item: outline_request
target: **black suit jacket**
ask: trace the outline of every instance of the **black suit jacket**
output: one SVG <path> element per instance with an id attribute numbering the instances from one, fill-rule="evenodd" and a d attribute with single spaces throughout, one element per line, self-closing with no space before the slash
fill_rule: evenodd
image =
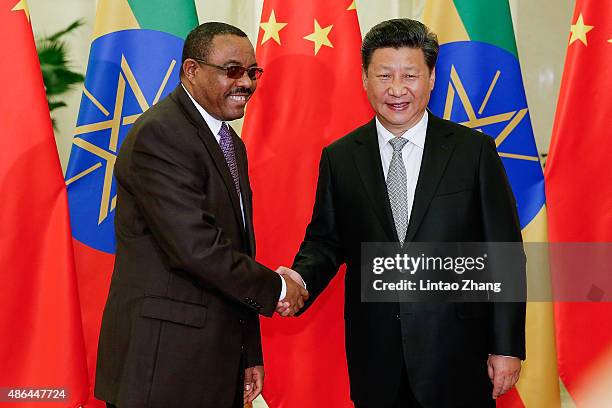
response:
<path id="1" fill-rule="evenodd" d="M 489 353 L 525 358 L 524 329 L 525 303 L 362 303 L 360 299 L 360 250 L 362 242 L 398 242 L 381 163 L 375 121 L 373 120 L 323 149 L 313 216 L 293 265 L 306 282 L 311 296 L 307 306 L 321 293 L 343 263 L 347 265 L 345 284 L 345 312 L 346 348 L 352 399 L 359 404 L 369 406 L 388 406 L 397 394 L 404 363 L 413 393 L 424 407 L 488 406 L 492 404 L 490 381 L 487 376 L 486 361 Z M 522 241 L 514 197 L 492 139 L 481 133 L 439 118 L 430 113 L 425 144 L 406 241 L 419 242 L 457 242 Z M 524 279 L 525 269 L 516 270 L 517 279 Z"/>
<path id="2" fill-rule="evenodd" d="M 184 89 L 179 85 L 169 96 L 143 114 L 134 125 L 120 149 L 115 167 L 117 186 L 116 233 L 117 242 L 116 259 L 110 290 L 103 317 L 99 343 L 95 396 L 123 408 L 136 407 L 230 407 L 236 395 L 241 366 L 263 365 L 258 313 L 270 316 L 274 311 L 282 286 L 278 274 L 253 261 L 255 246 L 252 222 L 251 188 L 248 181 L 246 150 L 241 140 L 232 132 L 238 166 L 246 223 L 244 227 L 237 191 L 219 145 Z"/>

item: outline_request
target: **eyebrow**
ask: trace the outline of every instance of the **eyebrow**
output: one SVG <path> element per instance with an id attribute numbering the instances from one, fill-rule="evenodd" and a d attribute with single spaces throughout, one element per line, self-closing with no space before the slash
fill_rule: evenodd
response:
<path id="1" fill-rule="evenodd" d="M 409 65 L 405 66 L 401 66 L 400 69 L 409 69 L 407 70 L 413 69 L 417 69 L 419 68 L 414 65 Z M 379 65 L 379 69 L 389 70 L 393 70 L 395 68 L 390 66 L 384 65 Z"/>
<path id="2" fill-rule="evenodd" d="M 233 60 L 234 59 L 227 61 L 223 64 L 224 66 L 229 65 L 238 65 L 242 66 L 242 63 L 240 62 L 241 61 Z M 254 67 L 258 66 L 257 62 L 255 62 L 247 67 L 247 68 Z"/>

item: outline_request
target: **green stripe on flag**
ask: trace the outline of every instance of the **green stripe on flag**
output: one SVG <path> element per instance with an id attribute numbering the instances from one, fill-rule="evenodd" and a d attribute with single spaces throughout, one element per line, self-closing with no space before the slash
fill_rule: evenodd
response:
<path id="1" fill-rule="evenodd" d="M 198 25 L 198 20 L 194 0 L 175 0 L 171 1 L 165 0 L 127 0 L 141 28 L 167 32 L 184 39 L 191 30 Z"/>
<path id="2" fill-rule="evenodd" d="M 453 0 L 458 13 L 471 40 L 489 43 L 505 49 L 509 52 L 513 54 L 518 58 L 509 4 L 507 0 Z"/>

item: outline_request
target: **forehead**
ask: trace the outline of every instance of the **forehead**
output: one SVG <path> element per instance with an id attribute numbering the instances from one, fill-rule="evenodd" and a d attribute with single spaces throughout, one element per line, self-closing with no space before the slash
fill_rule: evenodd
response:
<path id="1" fill-rule="evenodd" d="M 253 48 L 248 38 L 229 34 L 224 35 L 218 35 L 214 37 L 211 43 L 211 47 L 209 53 L 209 62 L 221 65 L 230 62 L 237 62 L 247 66 L 252 65 L 255 61 L 255 56 Z"/>
<path id="2" fill-rule="evenodd" d="M 378 67 L 383 66 L 388 66 L 407 65 L 421 67 L 426 67 L 425 57 L 422 49 L 418 48 L 403 47 L 397 48 L 392 48 L 380 48 L 375 50 L 372 54 L 370 62 L 370 66 Z"/>

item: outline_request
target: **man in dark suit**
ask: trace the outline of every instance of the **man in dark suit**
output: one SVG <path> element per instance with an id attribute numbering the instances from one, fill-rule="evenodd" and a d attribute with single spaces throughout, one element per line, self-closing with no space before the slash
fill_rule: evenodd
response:
<path id="1" fill-rule="evenodd" d="M 193 30 L 186 39 L 182 59 L 181 84 L 166 98 L 143 114 L 134 125 L 122 146 L 116 162 L 117 198 L 116 228 L 117 246 L 115 266 L 100 333 L 95 396 L 117 407 L 202 408 L 241 407 L 259 394 L 263 386 L 263 364 L 258 314 L 272 315 L 280 299 L 296 311 L 308 294 L 301 286 L 254 261 L 255 247 L 252 219 L 252 207 L 245 146 L 226 122 L 243 116 L 245 105 L 255 88 L 262 71 L 257 65 L 252 45 L 241 30 L 223 23 L 206 23 Z"/>
<path id="2" fill-rule="evenodd" d="M 292 268 L 280 268 L 280 272 L 305 281 L 311 296 L 306 307 L 322 292 L 342 264 L 347 264 L 345 283 L 345 321 L 346 349 L 352 398 L 357 408 L 428 407 L 494 407 L 496 398 L 509 390 L 517 382 L 525 352 L 524 335 L 525 303 L 361 303 L 360 255 L 362 242 L 521 242 L 521 233 L 514 199 L 492 138 L 481 133 L 437 117 L 426 110 L 435 79 L 434 69 L 439 48 L 436 36 L 420 22 L 400 18 L 376 25 L 365 37 L 362 45 L 363 83 L 376 118 L 323 149 L 313 216 Z M 525 279 L 523 262 L 516 272 L 517 280 Z"/>

